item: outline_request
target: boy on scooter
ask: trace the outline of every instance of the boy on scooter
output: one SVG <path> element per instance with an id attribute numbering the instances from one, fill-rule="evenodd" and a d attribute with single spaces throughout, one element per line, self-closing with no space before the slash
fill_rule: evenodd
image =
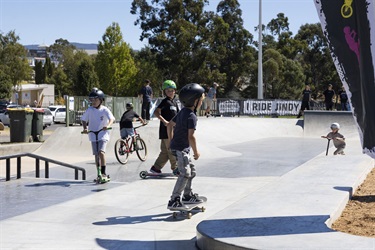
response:
<path id="1" fill-rule="evenodd" d="M 110 137 L 109 131 L 107 129 L 112 125 L 115 120 L 115 118 L 110 110 L 102 104 L 104 100 L 105 95 L 100 89 L 94 88 L 89 95 L 89 99 L 92 105 L 86 110 L 81 119 L 83 127 L 83 133 L 87 133 L 90 131 L 97 131 L 101 130 L 97 136 L 93 133 L 89 133 L 89 139 L 92 144 L 92 149 L 93 155 L 98 156 L 100 157 L 95 157 L 96 166 L 100 166 L 100 171 L 103 179 L 105 180 L 106 176 L 106 166 L 105 153 L 107 142 L 109 141 Z"/>

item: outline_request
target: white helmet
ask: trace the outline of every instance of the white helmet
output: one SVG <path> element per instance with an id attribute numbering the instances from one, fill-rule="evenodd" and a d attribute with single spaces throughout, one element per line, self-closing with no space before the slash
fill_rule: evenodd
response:
<path id="1" fill-rule="evenodd" d="M 340 127 L 339 123 L 332 123 L 330 127 L 332 129 L 340 129 Z"/>

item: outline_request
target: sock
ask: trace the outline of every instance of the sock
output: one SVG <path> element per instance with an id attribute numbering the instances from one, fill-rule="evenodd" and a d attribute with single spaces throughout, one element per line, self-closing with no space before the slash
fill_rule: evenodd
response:
<path id="1" fill-rule="evenodd" d="M 101 174 L 106 174 L 106 170 L 105 172 L 106 169 L 106 166 L 101 166 Z"/>

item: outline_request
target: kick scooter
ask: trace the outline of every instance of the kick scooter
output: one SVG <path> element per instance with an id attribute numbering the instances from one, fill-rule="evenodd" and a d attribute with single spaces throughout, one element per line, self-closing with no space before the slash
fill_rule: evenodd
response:
<path id="1" fill-rule="evenodd" d="M 97 171 L 97 178 L 93 181 L 97 184 L 102 184 L 106 183 L 110 181 L 110 177 L 109 175 L 103 176 L 103 173 L 102 175 L 101 170 L 99 152 L 99 147 L 98 134 L 104 129 L 101 129 L 97 131 L 92 131 L 88 130 L 86 134 L 91 133 L 95 134 L 96 138 L 96 149 L 97 154 L 95 156 L 95 160 Z M 113 129 L 110 127 L 106 129 L 108 130 Z M 83 135 L 86 132 L 82 132 Z"/>

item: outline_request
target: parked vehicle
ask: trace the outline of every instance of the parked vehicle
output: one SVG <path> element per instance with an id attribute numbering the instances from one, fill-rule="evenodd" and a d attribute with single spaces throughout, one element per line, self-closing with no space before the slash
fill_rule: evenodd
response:
<path id="1" fill-rule="evenodd" d="M 5 110 L 5 112 L 0 113 L 0 123 L 1 121 L 4 125 L 9 126 L 10 126 L 10 123 L 9 114 L 7 110 Z"/>
<path id="2" fill-rule="evenodd" d="M 4 113 L 8 108 L 15 108 L 22 107 L 21 105 L 15 104 L 0 104 L 0 113 Z"/>
<path id="3" fill-rule="evenodd" d="M 66 108 L 67 107 L 58 105 L 56 106 L 49 106 L 48 108 L 51 112 L 53 116 L 53 122 L 58 123 L 62 122 L 65 123 L 66 113 Z"/>
<path id="4" fill-rule="evenodd" d="M 43 121 L 43 128 L 44 130 L 47 126 L 51 126 L 53 122 L 53 117 L 52 113 L 49 108 L 44 108 Z"/>

